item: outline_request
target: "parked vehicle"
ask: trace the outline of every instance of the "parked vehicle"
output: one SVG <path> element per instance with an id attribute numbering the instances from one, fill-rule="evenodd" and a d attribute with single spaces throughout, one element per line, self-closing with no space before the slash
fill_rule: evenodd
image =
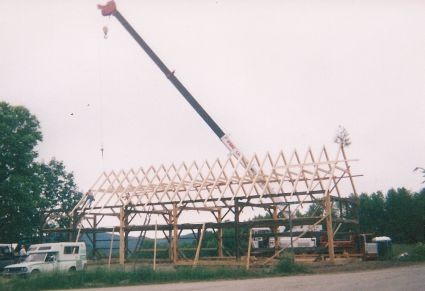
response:
<path id="1" fill-rule="evenodd" d="M 264 227 L 260 228 L 252 228 L 253 234 L 253 238 L 252 245 L 253 249 L 259 249 L 263 248 L 274 249 L 276 245 L 275 237 L 273 235 L 270 229 L 271 228 Z M 285 236 L 279 236 L 278 240 L 280 248 L 291 248 L 289 247 L 298 248 L 314 248 L 317 246 L 317 242 L 316 238 L 312 237 L 292 238 L 292 245 L 291 242 L 291 237 Z M 284 233 L 283 231 L 278 233 Z"/>
<path id="2" fill-rule="evenodd" d="M 0 244 L 0 272 L 3 271 L 4 267 L 8 265 L 14 264 L 19 262 L 19 256 L 15 255 L 14 250 L 14 245 L 10 244 Z"/>
<path id="3" fill-rule="evenodd" d="M 86 246 L 84 242 L 62 242 L 60 243 L 49 243 L 32 245 L 29 250 L 27 258 L 22 263 L 9 265 L 4 268 L 3 275 L 6 276 L 35 274 L 33 273 L 56 271 L 73 271 L 85 269 L 87 263 L 86 254 Z"/>

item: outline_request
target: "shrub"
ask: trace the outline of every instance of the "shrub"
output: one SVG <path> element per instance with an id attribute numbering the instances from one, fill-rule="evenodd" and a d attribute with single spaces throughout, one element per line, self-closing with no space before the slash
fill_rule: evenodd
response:
<path id="1" fill-rule="evenodd" d="M 280 257 L 279 261 L 275 267 L 275 272 L 280 273 L 287 274 L 300 273 L 304 273 L 308 272 L 308 268 L 306 266 L 299 264 L 295 263 L 294 254 L 292 253 L 286 252 Z"/>
<path id="2" fill-rule="evenodd" d="M 411 258 L 414 261 L 424 261 L 425 259 L 425 244 L 423 243 L 418 243 L 413 249 L 412 251 Z"/>

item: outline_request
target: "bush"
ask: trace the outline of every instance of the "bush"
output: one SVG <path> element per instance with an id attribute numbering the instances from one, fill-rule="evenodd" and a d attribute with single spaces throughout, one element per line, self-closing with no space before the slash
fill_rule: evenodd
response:
<path id="1" fill-rule="evenodd" d="M 425 261 L 425 244 L 423 243 L 419 243 L 415 245 L 399 245 L 395 244 L 394 252 L 394 258 L 400 261 L 413 261 L 411 262 L 420 261 Z"/>
<path id="2" fill-rule="evenodd" d="M 305 273 L 308 272 L 308 268 L 306 266 L 299 264 L 295 263 L 294 254 L 292 253 L 286 252 L 288 253 L 284 253 L 280 258 L 279 261 L 275 267 L 275 272 L 285 274 L 301 273 Z"/>
<path id="3" fill-rule="evenodd" d="M 416 261 L 425 261 L 425 244 L 423 243 L 419 243 L 413 248 L 411 256 L 411 260 Z"/>

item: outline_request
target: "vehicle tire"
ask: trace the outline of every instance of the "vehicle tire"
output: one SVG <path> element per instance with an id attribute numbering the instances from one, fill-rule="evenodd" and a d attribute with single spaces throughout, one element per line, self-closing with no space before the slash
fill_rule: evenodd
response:
<path id="1" fill-rule="evenodd" d="M 76 267 L 74 266 L 72 266 L 69 270 L 69 272 L 75 272 L 76 271 Z"/>
<path id="2" fill-rule="evenodd" d="M 37 275 L 40 274 L 40 270 L 36 269 L 32 270 L 31 273 L 32 277 L 33 275 Z"/>

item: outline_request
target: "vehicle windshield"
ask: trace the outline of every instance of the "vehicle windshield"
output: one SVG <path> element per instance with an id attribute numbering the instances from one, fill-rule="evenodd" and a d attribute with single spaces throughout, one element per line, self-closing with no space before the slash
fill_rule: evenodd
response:
<path id="1" fill-rule="evenodd" d="M 253 234 L 267 234 L 272 232 L 268 229 L 254 229 L 253 232 Z"/>
<path id="2" fill-rule="evenodd" d="M 48 253 L 32 253 L 28 255 L 28 256 L 25 260 L 25 262 L 31 262 L 44 261 L 47 254 Z"/>

